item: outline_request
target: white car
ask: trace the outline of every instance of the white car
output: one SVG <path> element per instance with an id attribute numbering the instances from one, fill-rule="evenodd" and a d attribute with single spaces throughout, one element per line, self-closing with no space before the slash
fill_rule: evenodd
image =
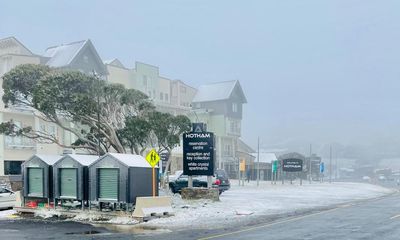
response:
<path id="1" fill-rule="evenodd" d="M 12 208 L 15 206 L 16 198 L 16 194 L 12 191 L 4 187 L 0 187 L 0 209 L 7 209 Z"/>

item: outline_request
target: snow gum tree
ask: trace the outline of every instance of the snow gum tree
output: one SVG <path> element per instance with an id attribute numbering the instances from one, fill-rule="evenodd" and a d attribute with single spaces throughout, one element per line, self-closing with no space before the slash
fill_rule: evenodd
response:
<path id="1" fill-rule="evenodd" d="M 0 133 L 12 136 L 21 136 L 29 138 L 41 143 L 54 143 L 66 148 L 78 148 L 85 149 L 93 153 L 103 154 L 111 149 L 122 154 L 126 152 L 126 147 L 136 149 L 135 153 L 140 153 L 148 142 L 148 135 L 143 133 L 149 128 L 146 123 L 148 116 L 155 108 L 151 101 L 145 94 L 133 89 L 126 89 L 123 85 L 115 84 L 108 84 L 99 78 L 75 71 L 61 71 L 49 68 L 45 66 L 27 64 L 18 66 L 3 76 L 3 85 L 4 93 L 2 99 L 6 107 L 22 107 L 30 111 L 42 121 L 54 124 L 65 131 L 71 133 L 78 140 L 73 143 L 65 143 L 57 135 L 29 126 L 18 126 L 12 121 L 0 123 Z M 132 126 L 137 125 L 137 129 L 132 131 Z M 141 146 L 141 150 L 137 150 L 137 146 Z"/>

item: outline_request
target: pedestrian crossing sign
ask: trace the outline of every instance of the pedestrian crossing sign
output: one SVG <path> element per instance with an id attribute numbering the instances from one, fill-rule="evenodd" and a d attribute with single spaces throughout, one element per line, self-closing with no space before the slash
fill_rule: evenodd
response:
<path id="1" fill-rule="evenodd" d="M 147 154 L 146 158 L 147 162 L 149 162 L 150 165 L 154 168 L 156 166 L 160 159 L 160 157 L 157 152 L 153 149 Z"/>

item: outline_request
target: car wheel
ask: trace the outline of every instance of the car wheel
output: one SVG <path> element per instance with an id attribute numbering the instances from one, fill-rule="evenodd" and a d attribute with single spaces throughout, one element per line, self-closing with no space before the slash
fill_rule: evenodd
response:
<path id="1" fill-rule="evenodd" d="M 177 194 L 177 192 L 174 186 L 172 184 L 168 187 L 170 187 L 171 192 L 175 194 L 176 192 Z"/>

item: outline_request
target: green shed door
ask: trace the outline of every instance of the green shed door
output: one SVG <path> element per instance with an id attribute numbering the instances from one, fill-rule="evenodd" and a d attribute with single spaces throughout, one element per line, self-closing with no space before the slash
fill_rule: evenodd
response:
<path id="1" fill-rule="evenodd" d="M 28 195 L 32 196 L 43 197 L 43 169 L 41 168 L 28 168 Z"/>
<path id="2" fill-rule="evenodd" d="M 101 168 L 97 170 L 99 170 L 98 180 L 99 198 L 102 199 L 113 200 L 117 201 L 118 199 L 118 189 L 119 169 L 103 168 Z"/>
<path id="3" fill-rule="evenodd" d="M 64 169 L 60 169 L 60 196 L 62 197 L 75 198 L 77 197 L 77 169 L 73 168 L 62 168 Z"/>

